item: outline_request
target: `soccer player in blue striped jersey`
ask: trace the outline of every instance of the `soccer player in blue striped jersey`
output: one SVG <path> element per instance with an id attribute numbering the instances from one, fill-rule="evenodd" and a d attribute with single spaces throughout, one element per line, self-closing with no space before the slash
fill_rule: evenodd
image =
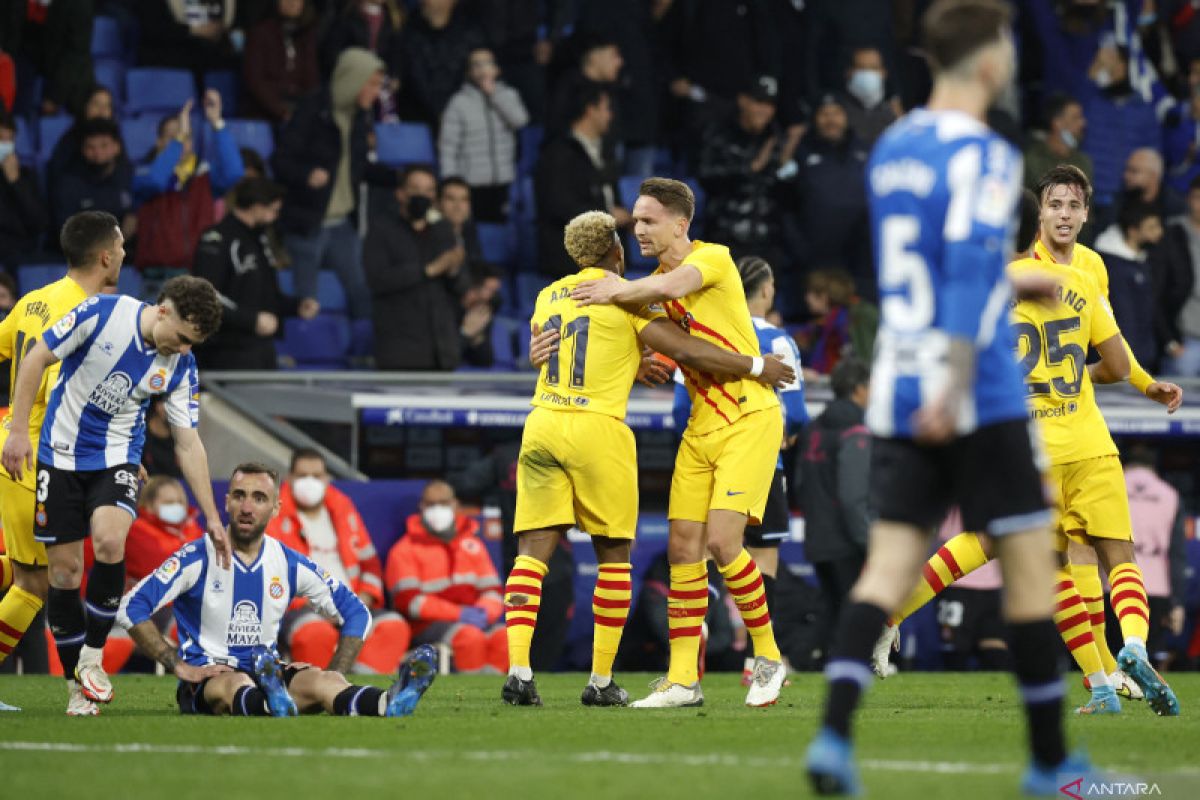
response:
<path id="1" fill-rule="evenodd" d="M 140 648 L 178 678 L 177 699 L 180 713 L 246 716 L 285 716 L 319 711 L 348 716 L 404 716 L 410 714 L 437 674 L 437 653 L 430 645 L 420 647 L 401 665 L 399 677 L 389 690 L 350 684 L 343 675 L 353 664 L 372 622 L 369 611 L 352 590 L 302 554 L 265 535 L 267 524 L 279 511 L 278 475 L 261 464 L 245 463 L 234 469 L 225 501 L 233 550 L 232 564 L 219 564 L 214 543 L 204 539 L 185 545 L 131 590 L 120 603 L 119 620 Z M 277 645 L 282 618 L 295 598 L 305 598 L 314 609 L 339 624 L 340 638 L 328 670 L 280 662 Z M 179 649 L 162 635 L 151 617 L 172 602 L 180 639 Z"/>
<path id="2" fill-rule="evenodd" d="M 1013 287 L 1006 274 L 1022 174 L 1020 153 L 985 125 L 986 109 L 1011 82 L 1015 69 L 1010 7 L 999 0 L 935 0 L 922 18 L 923 47 L 935 79 L 929 103 L 896 122 L 877 143 L 867 166 L 868 199 L 881 299 L 881 315 L 866 420 L 873 433 L 871 490 L 878 519 L 872 526 L 866 565 L 847 601 L 826 667 L 828 692 L 822 727 L 807 753 L 808 775 L 819 794 L 856 794 L 859 789 L 850 740 L 851 717 L 873 676 L 869 661 L 879 631 L 917 583 L 934 530 L 951 504 L 960 506 L 967 530 L 986 530 L 996 540 L 1005 580 L 1004 615 L 1025 710 L 1033 762 L 1022 783 L 1026 794 L 1056 796 L 1060 775 L 1089 770 L 1085 763 L 1068 762 L 1062 720 L 1064 688 L 1057 661 L 1060 644 L 1053 617 L 1054 563 L 1050 521 L 1007 314 Z M 1019 278 L 1018 293 L 1050 297 L 1054 282 L 1035 274 Z"/>
<path id="3" fill-rule="evenodd" d="M 795 372 L 795 377 L 791 382 L 777 389 L 784 417 L 784 449 L 792 443 L 809 419 L 806 406 L 799 350 L 793 338 L 785 331 L 767 321 L 766 317 L 774 305 L 775 285 L 772 269 L 766 260 L 757 256 L 744 256 L 736 262 L 761 353 L 775 355 Z M 790 514 L 787 496 L 787 486 L 782 454 L 778 458 L 774 476 L 760 526 L 747 526 L 745 537 L 746 548 L 762 573 L 764 592 L 769 613 L 774 611 L 775 580 L 778 570 L 780 544 L 788 537 L 790 530 Z M 673 415 L 676 431 L 684 431 L 691 411 L 691 402 L 682 372 L 677 369 L 675 373 Z M 743 683 L 748 685 L 754 658 L 747 658 L 743 673 Z"/>
<path id="4" fill-rule="evenodd" d="M 94 704 L 112 701 L 112 686 L 101 665 L 102 651 L 125 587 L 124 547 L 127 533 L 137 513 L 140 461 L 145 438 L 145 416 L 151 397 L 163 394 L 180 466 L 208 522 L 209 533 L 227 562 L 229 545 L 212 494 L 206 453 L 196 429 L 199 421 L 199 387 L 192 347 L 210 336 L 220 324 L 221 308 L 217 293 L 207 280 L 183 275 L 165 283 L 157 306 L 119 295 L 94 296 L 83 301 L 53 325 L 20 363 L 13 391 L 12 430 L 0 456 L 0 462 L 17 481 L 34 464 L 27 419 L 44 371 L 53 363 L 62 362 L 48 401 L 37 453 L 34 524 L 36 540 L 46 545 L 49 570 L 48 618 L 72 693 L 68 715 L 97 714 Z M 85 612 L 79 589 L 82 579 L 83 539 L 91 533 L 96 560 L 89 574 Z"/>

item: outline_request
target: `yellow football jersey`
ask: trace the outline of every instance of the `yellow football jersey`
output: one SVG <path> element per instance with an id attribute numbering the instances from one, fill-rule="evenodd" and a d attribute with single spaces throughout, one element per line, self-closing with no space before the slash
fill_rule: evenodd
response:
<path id="1" fill-rule="evenodd" d="M 760 356 L 758 340 L 747 305 L 741 279 L 727 247 L 693 240 L 693 251 L 682 263 L 699 269 L 703 279 L 702 288 L 682 298 L 664 303 L 664 309 L 670 318 L 690 333 L 726 350 L 749 356 Z M 691 400 L 691 412 L 686 433 L 696 435 L 705 434 L 729 425 L 745 414 L 780 405 L 774 389 L 749 377 L 735 377 L 723 383 L 719 381 L 730 376 L 717 376 L 680 365 Z"/>
<path id="2" fill-rule="evenodd" d="M 1020 366 L 1025 378 L 1032 416 L 1038 423 L 1051 463 L 1057 465 L 1118 453 L 1095 398 L 1095 391 L 1085 364 L 1088 347 L 1097 345 L 1121 333 L 1109 303 L 1091 273 L 1051 261 L 1027 258 L 1009 265 L 1014 272 L 1032 268 L 1051 271 L 1060 279 L 1059 300 L 1052 308 L 1032 300 L 1016 303 L 1011 314 Z"/>
<path id="3" fill-rule="evenodd" d="M 1091 275 L 1095 281 L 1102 297 L 1108 298 L 1109 292 L 1109 280 L 1106 267 L 1101 256 L 1095 251 L 1077 242 L 1073 248 L 1070 266 Z M 1040 239 L 1035 242 L 1033 254 L 1035 260 L 1052 264 L 1058 263 Z"/>
<path id="4" fill-rule="evenodd" d="M 664 316 L 661 312 L 647 309 L 632 313 L 614 305 L 596 305 L 579 308 L 570 294 L 580 282 L 602 278 L 606 272 L 598 268 L 587 268 L 548 285 L 539 293 L 531 323 L 539 325 L 542 330 L 557 328 L 560 332 L 558 353 L 542 366 L 532 403 L 537 406 L 560 410 L 591 411 L 624 420 L 629 396 L 641 359 L 641 346 L 636 335 L 651 321 Z"/>
<path id="5" fill-rule="evenodd" d="M 87 298 L 85 290 L 68 276 L 23 296 L 0 325 L 0 361 L 10 360 L 11 386 L 15 388 L 17 372 L 21 361 L 48 328 Z M 47 395 L 57 379 L 60 365 L 56 362 L 46 370 L 30 413 L 30 437 L 36 452 L 37 444 L 46 409 Z M 0 426 L 0 446 L 6 441 L 10 427 L 10 418 L 7 411 Z M 34 471 L 26 469 L 21 482 L 30 489 L 34 489 Z"/>

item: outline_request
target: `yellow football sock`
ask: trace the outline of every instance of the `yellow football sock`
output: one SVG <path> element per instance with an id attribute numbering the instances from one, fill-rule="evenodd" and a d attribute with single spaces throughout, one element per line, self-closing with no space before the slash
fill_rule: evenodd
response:
<path id="1" fill-rule="evenodd" d="M 1060 566 L 1056 571 L 1055 603 L 1054 620 L 1062 639 L 1082 671 L 1089 678 L 1098 674 L 1107 675 L 1093 637 L 1088 610 L 1075 586 L 1068 568 Z"/>
<path id="2" fill-rule="evenodd" d="M 530 669 L 530 648 L 539 610 L 543 580 L 549 568 L 546 564 L 530 556 L 520 555 L 516 560 L 505 587 L 505 615 L 510 667 Z"/>
<path id="3" fill-rule="evenodd" d="M 0 602 L 0 662 L 4 661 L 14 649 L 43 605 L 42 600 L 18 586 L 12 586 Z"/>
<path id="4" fill-rule="evenodd" d="M 1076 564 L 1072 563 L 1070 567 L 1072 579 L 1088 610 L 1094 641 L 1101 658 L 1106 674 L 1111 674 L 1117 670 L 1118 666 L 1107 643 L 1104 595 L 1097 564 Z"/>
<path id="5" fill-rule="evenodd" d="M 610 676 L 630 607 L 632 594 L 631 573 L 631 563 L 606 563 L 599 565 L 596 585 L 593 596 L 594 635 L 593 648 L 592 674 L 598 676 Z"/>
<path id="6" fill-rule="evenodd" d="M 730 593 L 738 608 L 751 639 L 756 657 L 764 657 L 773 661 L 782 661 L 781 655 L 774 637 L 762 576 L 756 564 L 744 548 L 731 563 L 720 569 Z"/>
<path id="7" fill-rule="evenodd" d="M 709 592 L 706 563 L 702 562 L 670 566 L 670 588 L 668 598 L 668 615 L 670 654 L 670 664 L 667 677 L 669 681 L 687 686 L 698 682 L 698 663 L 701 641 L 702 627 L 708 606 Z"/>
<path id="8" fill-rule="evenodd" d="M 12 585 L 14 578 L 14 570 L 11 558 L 5 554 L 0 554 L 0 593 L 4 592 Z"/>
<path id="9" fill-rule="evenodd" d="M 1133 639 L 1144 647 L 1149 632 L 1149 608 L 1141 571 L 1132 561 L 1116 565 L 1109 574 L 1109 581 L 1111 588 L 1111 602 L 1115 613 L 1120 623 L 1122 633 L 1127 644 Z"/>
<path id="10" fill-rule="evenodd" d="M 927 561 L 923 569 L 921 579 L 903 606 L 889 621 L 889 625 L 897 625 L 925 605 L 952 583 L 986 564 L 988 560 L 977 534 L 965 531 L 953 537 L 943 544 Z"/>

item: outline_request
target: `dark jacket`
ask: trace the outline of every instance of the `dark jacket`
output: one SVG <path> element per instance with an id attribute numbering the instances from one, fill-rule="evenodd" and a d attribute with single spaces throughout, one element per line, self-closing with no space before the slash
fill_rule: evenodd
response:
<path id="1" fill-rule="evenodd" d="M 1114 225 L 1104 231 L 1096 241 L 1096 250 L 1103 258 L 1108 271 L 1109 285 L 1109 297 L 1113 312 L 1122 334 L 1137 360 L 1150 371 L 1156 370 L 1159 359 L 1159 352 L 1156 336 L 1155 307 L 1155 286 L 1153 264 L 1148 258 L 1139 258 L 1124 241 L 1118 227 Z"/>
<path id="2" fill-rule="evenodd" d="M 372 51 L 385 63 L 388 74 L 392 76 L 401 76 L 401 36 L 385 4 L 382 9 L 381 22 L 374 49 L 370 45 L 369 25 L 355 4 L 351 4 L 331 19 L 321 38 L 319 48 L 321 74 L 326 78 L 331 75 L 340 52 L 350 47 L 358 47 Z"/>
<path id="3" fill-rule="evenodd" d="M 470 51 L 485 44 L 484 35 L 469 19 L 463 8 L 458 8 L 445 28 L 435 30 L 421 13 L 414 13 L 407 22 L 402 37 L 403 64 L 402 69 L 401 118 L 416 118 L 436 128 L 443 112 L 450 99 L 463 84 L 467 61 Z"/>
<path id="4" fill-rule="evenodd" d="M 567 223 L 576 216 L 589 210 L 611 210 L 605 196 L 604 187 L 608 186 L 614 202 L 618 200 L 617 188 L 612 175 L 596 168 L 583 146 L 573 135 L 568 134 L 554 139 L 547 143 L 538 162 L 534 177 L 535 198 L 538 215 L 538 262 L 542 272 L 555 277 L 561 277 L 579 270 L 567 254 L 563 242 L 563 232 Z"/>
<path id="5" fill-rule="evenodd" d="M 800 240 L 796 254 L 798 262 L 816 267 L 843 266 L 854 275 L 862 293 L 869 296 L 873 275 L 871 268 L 870 237 L 863 234 L 869 230 L 864 176 L 868 152 L 848 130 L 842 140 L 833 142 L 810 133 L 804 137 L 795 157 L 799 169 L 796 179 L 796 211 Z"/>
<path id="6" fill-rule="evenodd" d="M 38 6 L 45 9 L 45 20 L 38 24 L 28 18 L 29 3 L 13 1 L 0 6 L 0 51 L 24 55 L 45 80 L 43 96 L 72 113 L 81 109 L 94 82 L 90 45 L 92 32 L 93 0 L 56 0 L 47 6 Z"/>
<path id="7" fill-rule="evenodd" d="M 593 0 L 579 5 L 575 27 L 576 36 L 610 39 L 617 43 L 624 63 L 614 98 L 614 108 L 627 110 L 631 113 L 618 114 L 620 141 L 633 144 L 651 144 L 658 137 L 659 88 L 654 41 L 654 24 L 650 4 L 639 0 Z"/>
<path id="8" fill-rule="evenodd" d="M 1155 264 L 1155 276 L 1157 311 L 1155 318 L 1158 342 L 1161 347 L 1172 342 L 1183 342 L 1183 334 L 1179 322 L 1180 314 L 1193 292 L 1195 280 L 1195 268 L 1192 262 L 1186 223 L 1181 221 L 1166 226 L 1164 235 Z"/>
<path id="9" fill-rule="evenodd" d="M 220 222 L 204 231 L 196 251 L 193 274 L 209 280 L 218 291 L 223 307 L 222 322 L 217 332 L 197 350 L 197 359 L 207 369 L 276 369 L 277 359 L 274 337 L 259 336 L 255 331 L 259 312 L 273 313 L 282 322 L 283 316 L 295 314 L 296 302 L 283 295 L 278 285 L 277 270 L 264 232 L 251 229 L 229 212 Z"/>
<path id="10" fill-rule="evenodd" d="M 317 37 L 316 24 L 293 29 L 286 27 L 282 18 L 272 17 L 259 22 L 247 34 L 242 73 L 244 89 L 240 111 L 242 116 L 281 122 L 292 111 L 299 99 L 315 90 L 321 81 L 317 65 Z"/>
<path id="11" fill-rule="evenodd" d="M 871 517 L 868 503 L 871 439 L 864 422 L 864 410 L 848 399 L 835 399 L 804 431 L 797 461 L 797 480 L 799 497 L 805 518 L 805 554 L 810 562 L 830 561 L 865 554 Z"/>
<path id="12" fill-rule="evenodd" d="M 716 125 L 705 135 L 696 176 L 708 195 L 706 234 L 713 240 L 729 245 L 731 249 L 770 245 L 778 239 L 780 226 L 776 172 L 780 165 L 779 157 L 782 134 L 771 125 L 760 134 L 751 134 L 743 129 L 735 116 Z M 768 139 L 777 136 L 772 154 L 766 165 L 758 172 L 752 172 L 751 165 Z"/>
<path id="13" fill-rule="evenodd" d="M 372 292 L 376 364 L 379 369 L 449 371 L 457 368 L 461 359 L 458 322 L 460 298 L 469 286 L 469 277 L 465 262 L 456 276 L 430 279 L 424 273 L 426 265 L 457 245 L 450 223 L 440 221 L 418 234 L 404 219 L 392 214 L 377 214 L 372 219 L 365 242 L 363 259 L 367 282 Z"/>
<path id="14" fill-rule="evenodd" d="M 120 221 L 133 207 L 132 187 L 133 173 L 132 165 L 125 159 L 118 160 L 112 172 L 105 174 L 93 170 L 86 161 L 80 159 L 67 163 L 53 185 L 52 210 L 51 219 L 54 230 L 59 230 L 68 217 L 81 211 L 90 210 L 104 211 L 113 215 Z M 57 249 L 56 243 L 51 243 Z"/>
<path id="15" fill-rule="evenodd" d="M 40 195 L 36 171 L 21 166 L 16 182 L 10 183 L 0 170 L 0 265 L 13 261 L 20 256 L 30 254 L 38 249 L 39 239 L 47 225 L 46 207 Z"/>

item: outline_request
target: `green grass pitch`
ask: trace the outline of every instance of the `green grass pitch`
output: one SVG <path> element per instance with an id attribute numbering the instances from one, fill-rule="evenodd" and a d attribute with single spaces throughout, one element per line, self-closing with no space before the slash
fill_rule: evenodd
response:
<path id="1" fill-rule="evenodd" d="M 88 797 L 221 798 L 495 798 L 667 798 L 743 800 L 809 796 L 801 755 L 817 724 L 823 686 L 819 675 L 798 675 L 774 709 L 747 709 L 737 674 L 710 674 L 705 680 L 706 705 L 700 709 L 650 711 L 581 708 L 578 699 L 585 675 L 541 675 L 538 684 L 547 706 L 540 709 L 503 707 L 497 677 L 445 676 L 438 679 L 412 717 L 404 720 L 316 717 L 285 719 L 180 718 L 174 706 L 174 680 L 139 676 L 116 677 L 116 701 L 98 718 L 65 718 L 66 691 L 58 678 L 0 676 L 0 699 L 25 707 L 22 713 L 0 714 L 0 796 L 12 798 Z M 856 725 L 865 784 L 871 796 L 897 799 L 1014 798 L 1025 757 L 1022 715 L 1011 680 L 1007 675 L 908 673 L 874 685 Z M 1155 783 L 1163 797 L 1196 798 L 1200 779 L 1195 753 L 1200 743 L 1200 674 L 1171 675 L 1184 715 L 1171 719 L 1157 718 L 1141 703 L 1129 703 L 1120 717 L 1069 719 L 1071 746 L 1085 746 L 1095 762 Z M 643 694 L 650 675 L 618 676 L 635 697 Z M 1069 698 L 1077 704 L 1087 698 L 1074 675 Z"/>

